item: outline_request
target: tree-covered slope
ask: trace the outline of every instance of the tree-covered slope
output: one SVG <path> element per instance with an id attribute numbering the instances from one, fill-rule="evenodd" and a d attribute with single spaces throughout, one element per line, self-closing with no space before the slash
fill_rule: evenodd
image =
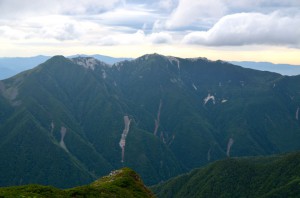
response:
<path id="1" fill-rule="evenodd" d="M 6 198 L 23 197 L 28 197 L 47 198 L 51 197 L 53 198 L 80 197 L 111 198 L 109 197 L 123 198 L 121 197 L 128 198 L 132 197 L 139 198 L 137 197 L 143 198 L 154 197 L 153 193 L 145 186 L 139 176 L 132 170 L 128 168 L 123 168 L 119 170 L 112 171 L 109 175 L 99 179 L 88 185 L 80 186 L 69 189 L 62 190 L 51 186 L 45 186 L 32 184 L 23 186 L 19 186 L 0 188 L 0 197 Z"/>
<path id="2" fill-rule="evenodd" d="M 72 61 L 58 55 L 32 70 L 20 74 L 1 83 L 2 89 L 3 109 L 7 109 L 7 115 L 2 115 L 3 119 L 0 126 L 1 148 L 0 157 L 6 161 L 0 165 L 2 174 L 0 181 L 2 186 L 32 183 L 51 185 L 64 188 L 87 183 L 98 177 L 106 174 L 114 169 L 129 165 L 136 168 L 146 179 L 147 183 L 155 183 L 164 178 L 168 178 L 182 172 L 183 168 L 178 162 L 168 147 L 146 131 L 139 128 L 135 122 L 129 108 L 122 99 L 120 92 L 106 75 L 104 71 L 110 69 L 107 65 L 93 59 L 77 58 Z M 135 146 L 127 145 L 125 153 L 122 160 L 122 150 L 119 145 L 124 127 L 124 116 L 131 120 L 129 135 L 125 139 Z M 163 159 L 166 164 L 159 164 Z"/>
<path id="3" fill-rule="evenodd" d="M 117 83 L 123 91 L 124 98 L 135 103 L 130 106 L 138 112 L 143 108 L 152 118 L 153 122 L 146 120 L 145 114 L 136 115 L 143 127 L 157 136 L 170 147 L 176 156 L 186 167 L 191 168 L 205 164 L 210 161 L 229 155 L 236 156 L 266 154 L 270 154 L 298 149 L 300 136 L 298 115 L 299 97 L 299 77 L 284 77 L 274 73 L 257 71 L 243 68 L 219 61 L 214 62 L 204 59 L 184 59 L 155 55 L 146 55 L 134 61 L 121 63 L 113 67 L 117 76 L 115 78 Z M 159 127 L 155 131 L 155 122 L 159 115 Z"/>
<path id="4" fill-rule="evenodd" d="M 121 62 L 111 66 L 92 58 L 82 57 L 70 59 L 60 56 L 55 56 L 37 67 L 0 82 L 0 159 L 5 159 L 0 165 L 0 186 L 36 183 L 64 188 L 85 184 L 116 169 L 126 166 L 131 167 L 139 173 L 148 186 L 168 179 L 186 171 L 229 156 L 267 155 L 300 149 L 300 127 L 299 122 L 300 92 L 300 76 L 288 77 L 273 73 L 246 69 L 220 61 L 210 61 L 206 59 L 184 59 L 153 54 L 143 56 L 134 60 Z"/>
<path id="5" fill-rule="evenodd" d="M 212 163 L 202 168 L 194 170 L 187 174 L 179 176 L 164 183 L 153 187 L 152 189 L 158 197 L 190 197 L 188 198 L 197 197 L 264 197 L 298 197 L 300 193 L 300 152 L 282 155 L 269 157 L 232 158 L 230 158 Z"/>

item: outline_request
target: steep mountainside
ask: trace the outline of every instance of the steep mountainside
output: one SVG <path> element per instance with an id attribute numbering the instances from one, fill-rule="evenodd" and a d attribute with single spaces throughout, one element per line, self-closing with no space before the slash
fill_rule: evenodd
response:
<path id="1" fill-rule="evenodd" d="M 87 183 L 120 167 L 127 166 L 137 171 L 148 185 L 154 184 L 191 169 L 228 156 L 265 155 L 300 149 L 300 124 L 299 118 L 300 96 L 300 76 L 288 77 L 273 73 L 246 69 L 220 61 L 213 62 L 206 59 L 183 59 L 152 54 L 143 56 L 135 60 L 121 62 L 111 66 L 92 58 L 83 57 L 72 59 L 56 56 L 35 68 L 0 82 L 0 159 L 4 159 L 0 165 L 0 186 L 37 183 L 65 188 Z"/>
<path id="2" fill-rule="evenodd" d="M 99 179 L 89 185 L 81 186 L 69 189 L 64 190 L 58 189 L 50 186 L 32 185 L 34 184 L 24 186 L 12 187 L 0 188 L 0 197 L 12 198 L 17 197 L 31 197 L 48 198 L 50 197 L 55 198 L 78 197 L 102 198 L 106 197 L 127 198 L 133 197 L 148 198 L 154 197 L 153 193 L 148 189 L 144 185 L 140 178 L 135 172 L 128 168 L 123 168 L 123 169 L 112 171 L 109 175 Z"/>
<path id="3" fill-rule="evenodd" d="M 277 156 L 267 157 L 239 158 L 230 158 L 212 163 L 205 167 L 194 170 L 187 174 L 171 179 L 165 183 L 156 186 L 152 188 L 158 197 L 168 197 L 172 198 L 181 197 L 197 198 L 204 197 L 258 197 L 299 197 L 300 191 L 300 152 Z"/>
<path id="4" fill-rule="evenodd" d="M 52 184 L 59 187 L 67 187 L 87 183 L 99 176 L 106 174 L 113 169 L 127 165 L 134 167 L 148 179 L 147 181 L 153 183 L 181 172 L 181 167 L 168 147 L 157 138 L 137 127 L 133 121 L 130 125 L 130 132 L 126 141 L 132 141 L 134 145 L 126 147 L 126 152 L 130 153 L 130 157 L 125 156 L 122 163 L 122 152 L 119 144 L 124 126 L 124 118 L 133 120 L 129 108 L 123 101 L 118 98 L 119 92 L 106 76 L 105 70 L 110 69 L 105 64 L 94 59 L 77 59 L 73 62 L 63 57 L 55 57 L 35 69 L 19 75 L 2 83 L 3 107 L 7 108 L 7 113 L 1 117 L 1 150 L 0 155 L 2 159 L 7 159 L 0 164 L 3 175 L 0 180 L 0 185 L 6 185 L 30 183 Z M 159 162 L 165 160 L 165 165 Z"/>

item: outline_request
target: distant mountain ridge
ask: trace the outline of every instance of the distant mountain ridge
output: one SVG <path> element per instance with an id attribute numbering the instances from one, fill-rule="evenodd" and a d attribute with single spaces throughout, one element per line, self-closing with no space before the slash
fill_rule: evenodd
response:
<path id="1" fill-rule="evenodd" d="M 21 72 L 26 70 L 31 69 L 40 64 L 52 57 L 50 56 L 46 56 L 38 55 L 40 56 L 28 57 L 15 57 L 11 58 L 5 57 L 0 58 L 0 80 L 8 78 Z M 247 68 L 263 71 L 268 71 L 291 76 L 300 74 L 300 66 L 295 65 L 283 64 L 275 64 L 267 62 L 261 62 L 239 61 L 230 61 L 230 63 L 241 66 Z M 92 57 L 111 65 L 126 60 L 133 60 L 133 58 L 118 58 L 107 56 L 95 54 L 96 55 L 90 55 L 79 54 L 75 55 L 68 56 L 68 58 L 83 57 Z M 202 58 L 205 59 L 207 58 Z"/>
<path id="2" fill-rule="evenodd" d="M 300 65 L 279 64 L 275 64 L 268 62 L 259 62 L 241 61 L 231 61 L 230 63 L 241 66 L 247 68 L 263 71 L 268 71 L 278 73 L 284 75 L 292 76 L 295 75 L 299 75 L 300 73 Z"/>
<path id="3" fill-rule="evenodd" d="M 66 188 L 88 183 L 103 175 L 107 174 L 112 170 L 127 166 L 139 173 L 147 185 L 152 185 L 192 169 L 222 158 L 242 156 L 267 155 L 300 149 L 300 123 L 299 119 L 300 97 L 300 76 L 289 77 L 270 72 L 265 72 L 247 69 L 221 61 L 211 61 L 202 58 L 194 59 L 186 59 L 156 54 L 149 54 L 130 61 L 127 60 L 109 65 L 93 58 L 81 57 L 70 59 L 60 56 L 53 57 L 37 67 L 0 82 L 0 159 L 6 159 L 0 163 L 0 186 L 36 183 Z"/>
<path id="4" fill-rule="evenodd" d="M 41 56 L 27 57 L 22 57 L 4 58 L 0 58 L 0 80 L 3 79 L 5 79 L 13 76 L 21 72 L 26 70 L 31 69 L 36 66 L 44 62 L 50 58 L 49 56 L 43 56 L 39 55 Z"/>
<path id="5" fill-rule="evenodd" d="M 51 58 L 51 56 L 47 56 L 39 55 L 40 56 L 28 57 L 7 57 L 1 58 L 0 56 L 0 80 L 8 78 L 13 76 L 23 71 L 31 69 Z M 75 55 L 69 56 L 69 58 L 82 57 L 93 57 L 108 64 L 114 64 L 114 63 L 126 60 L 132 60 L 129 58 L 116 58 L 108 56 L 100 55 L 94 54 L 96 55 L 85 55 L 81 54 L 83 55 Z"/>

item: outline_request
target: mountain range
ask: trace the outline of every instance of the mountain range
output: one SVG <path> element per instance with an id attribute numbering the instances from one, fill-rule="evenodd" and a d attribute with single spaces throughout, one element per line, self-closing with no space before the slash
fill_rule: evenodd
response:
<path id="1" fill-rule="evenodd" d="M 10 58 L 6 57 L 0 57 L 0 80 L 2 80 L 13 76 L 21 72 L 26 70 L 31 69 L 40 64 L 52 57 L 50 56 L 46 56 L 38 55 L 40 56 L 28 57 L 14 57 Z M 263 71 L 268 71 L 290 76 L 299 75 L 300 73 L 300 66 L 296 65 L 282 64 L 275 64 L 267 62 L 262 62 L 240 61 L 230 61 L 229 63 L 247 68 Z M 68 56 L 68 58 L 84 57 L 92 57 L 98 60 L 106 63 L 112 65 L 118 62 L 126 60 L 134 60 L 131 58 L 118 58 L 107 56 L 95 54 L 96 55 L 90 55 L 78 54 L 74 55 Z"/>
<path id="2" fill-rule="evenodd" d="M 64 188 L 87 184 L 113 170 L 126 166 L 134 169 L 140 175 L 147 185 L 152 185 L 177 175 L 219 159 L 230 157 L 276 154 L 300 149 L 300 123 L 299 119 L 300 97 L 300 76 L 284 76 L 274 73 L 242 68 L 223 61 L 211 61 L 202 58 L 194 59 L 185 59 L 155 54 L 148 54 L 133 60 L 128 60 L 109 65 L 94 58 L 88 57 L 66 58 L 62 56 L 55 56 L 36 67 L 0 82 L 0 159 L 4 159 L 0 164 L 0 186 L 20 185 L 36 183 Z"/>
<path id="3" fill-rule="evenodd" d="M 39 55 L 40 56 L 28 57 L 6 57 L 0 58 L 0 80 L 2 80 L 13 76 L 21 72 L 26 70 L 31 69 L 51 58 L 51 56 L 47 56 Z M 69 56 L 69 58 L 82 57 L 92 57 L 102 61 L 108 64 L 114 64 L 114 63 L 126 60 L 132 60 L 129 58 L 116 58 L 108 56 L 100 55 L 94 54 L 96 55 L 89 55 L 89 56 L 82 54 L 79 54 L 75 55 Z"/>

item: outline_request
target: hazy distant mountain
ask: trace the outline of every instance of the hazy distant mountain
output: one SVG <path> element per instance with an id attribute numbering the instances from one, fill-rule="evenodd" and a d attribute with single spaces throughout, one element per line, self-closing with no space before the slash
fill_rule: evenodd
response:
<path id="1" fill-rule="evenodd" d="M 156 193 L 157 197 L 162 198 L 179 198 L 186 197 L 190 198 L 221 197 L 245 197 L 254 198 L 293 197 L 299 197 L 300 191 L 300 152 L 277 156 L 267 157 L 235 158 L 230 158 L 210 164 L 207 166 L 194 170 L 187 174 L 182 175 L 152 188 Z"/>
<path id="2" fill-rule="evenodd" d="M 231 61 L 231 63 L 237 65 L 247 68 L 249 68 L 262 71 L 269 71 L 277 73 L 284 75 L 290 75 L 288 76 L 299 75 L 300 73 L 300 65 L 279 64 L 275 64 L 267 62 L 256 62 L 244 61 L 240 62 L 236 61 Z"/>
<path id="3" fill-rule="evenodd" d="M 39 55 L 41 56 L 29 57 L 22 57 L 4 58 L 0 58 L 0 80 L 2 80 L 13 76 L 21 72 L 26 70 L 31 69 L 51 58 L 50 56 L 43 56 Z M 114 64 L 114 63 L 126 60 L 132 60 L 129 58 L 115 58 L 107 56 L 101 55 L 72 55 L 74 56 L 70 56 L 70 58 L 79 57 L 93 57 L 99 60 L 109 64 Z"/>
<path id="4" fill-rule="evenodd" d="M 17 72 L 11 69 L 5 67 L 1 67 L 0 65 L 0 80 L 5 79 L 14 75 L 18 73 L 20 72 Z"/>
<path id="5" fill-rule="evenodd" d="M 44 62 L 51 57 L 45 56 L 36 56 L 34 57 L 25 57 L 5 58 L 0 58 L 0 80 L 8 78 L 21 72 L 26 70 L 31 69 L 36 66 Z"/>
<path id="6" fill-rule="evenodd" d="M 0 186 L 34 183 L 67 187 L 84 184 L 123 166 L 131 167 L 140 174 L 147 185 L 158 183 L 185 171 L 201 166 L 218 159 L 234 156 L 265 155 L 300 149 L 300 122 L 299 118 L 300 98 L 300 76 L 289 77 L 274 73 L 247 69 L 220 61 L 210 61 L 206 59 L 186 59 L 152 54 L 143 56 L 131 61 L 125 61 L 110 65 L 93 58 L 82 57 L 70 59 L 57 55 L 35 68 L 0 82 L 0 159 L 5 159 L 0 162 Z"/>

